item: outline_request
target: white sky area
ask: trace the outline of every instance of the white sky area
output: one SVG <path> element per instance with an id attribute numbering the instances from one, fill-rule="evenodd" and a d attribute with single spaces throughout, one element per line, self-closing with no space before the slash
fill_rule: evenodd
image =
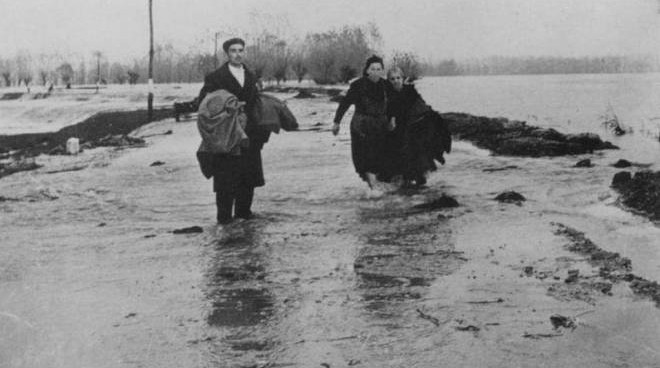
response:
<path id="1" fill-rule="evenodd" d="M 153 0 L 155 43 L 171 43 L 182 52 L 204 40 L 203 47 L 212 52 L 214 31 L 224 31 L 222 39 L 228 38 L 227 30 L 235 30 L 237 36 L 256 31 L 249 23 L 250 13 L 256 10 L 262 14 L 285 17 L 290 25 L 289 34 L 303 38 L 306 33 L 325 31 L 345 25 L 362 25 L 372 21 L 379 28 L 383 39 L 383 51 L 386 55 L 393 50 L 413 51 L 423 58 L 433 59 L 482 57 L 495 55 L 512 56 L 586 56 L 660 54 L 660 0 L 339 0 L 323 1 L 301 0 Z M 36 53 L 76 54 L 91 57 L 92 50 L 100 50 L 112 60 L 129 60 L 146 55 L 148 48 L 148 0 L 0 0 L 0 57 L 11 57 L 20 49 Z"/>

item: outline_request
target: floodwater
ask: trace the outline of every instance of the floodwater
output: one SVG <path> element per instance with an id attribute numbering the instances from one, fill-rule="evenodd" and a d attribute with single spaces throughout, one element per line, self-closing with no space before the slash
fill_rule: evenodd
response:
<path id="1" fill-rule="evenodd" d="M 456 142 L 446 164 L 430 176 L 427 188 L 404 191 L 384 185 L 385 194 L 373 195 L 352 171 L 347 115 L 339 137 L 332 136 L 328 129 L 336 105 L 321 99 L 287 101 L 303 127 L 300 132 L 274 134 L 263 152 L 267 185 L 255 192 L 256 219 L 215 226 L 212 184 L 201 176 L 193 154 L 199 141 L 193 119 L 179 123 L 169 120 L 142 128 L 135 135 L 149 135 L 172 129 L 175 134 L 150 136 L 147 148 L 120 150 L 94 149 L 75 157 L 39 157 L 46 168 L 7 176 L 0 181 L 0 195 L 16 199 L 2 202 L 1 226 L 9 231 L 0 235 L 0 296 L 0 332 L 0 360 L 12 367 L 460 367 L 657 367 L 660 360 L 660 311 L 652 302 L 634 296 L 625 281 L 612 285 L 611 296 L 589 286 L 602 280 L 586 259 L 565 249 L 568 240 L 554 233 L 558 222 L 582 232 L 598 246 L 630 258 L 635 275 L 660 281 L 659 226 L 618 206 L 609 182 L 618 170 L 608 165 L 621 158 L 656 165 L 655 152 L 621 150 L 554 158 L 518 158 L 494 156 L 465 142 Z M 529 124 L 551 126 L 562 132 L 567 110 L 544 108 L 549 92 L 562 96 L 566 91 L 547 87 L 571 85 L 581 92 L 591 77 L 575 76 L 579 82 L 565 83 L 571 77 L 533 77 L 525 83 L 506 82 L 507 78 L 427 78 L 418 85 L 426 100 L 439 110 L 516 118 L 527 109 L 538 118 Z M 635 131 L 626 138 L 608 137 L 596 119 L 574 131 L 593 131 L 619 145 L 622 139 L 653 140 Z M 493 201 L 494 196 L 512 189 L 528 199 L 518 205 Z M 575 318 L 576 328 L 553 328 L 549 317 L 558 314 Z M 446 196 L 456 199 L 459 207 L 431 208 L 421 206 Z M 201 224 L 202 234 L 171 235 L 172 229 Z M 43 171 L 87 164 L 84 170 L 47 174 Z M 565 283 L 569 270 L 579 269 L 579 283 Z M 595 167 L 574 168 L 575 162 L 590 157 Z M 611 86 L 611 76 L 604 76 L 591 86 Z M 539 92 L 531 93 L 534 79 L 545 81 Z M 537 100 L 527 106 L 511 94 Z M 157 159 L 166 165 L 149 167 Z"/>
<path id="2" fill-rule="evenodd" d="M 593 132 L 625 149 L 625 154 L 632 161 L 656 164 L 660 163 L 660 150 L 657 145 L 660 129 L 660 73 L 643 74 L 599 74 L 495 76 L 451 77 L 431 77 L 422 79 L 417 86 L 426 101 L 440 111 L 458 111 L 490 117 L 505 117 L 511 119 L 527 121 L 530 125 L 552 128 L 564 133 Z M 603 123 L 613 118 L 617 118 L 622 128 L 630 133 L 617 138 Z"/>
<path id="3" fill-rule="evenodd" d="M 608 166 L 621 158 L 658 167 L 658 141 L 651 127 L 660 110 L 649 109 L 641 120 L 631 118 L 643 109 L 622 109 L 637 94 L 648 104 L 658 92 L 658 75 L 650 82 L 638 76 L 460 78 L 425 78 L 417 86 L 428 102 L 442 111 L 457 111 L 527 120 L 530 124 L 554 128 L 563 132 L 594 132 L 622 146 L 621 150 L 557 158 L 523 158 L 495 157 L 464 142 L 457 142 L 446 166 L 431 176 L 428 188 L 414 193 L 394 192 L 373 199 L 359 182 L 339 180 L 352 175 L 349 163 L 327 155 L 337 145 L 349 150 L 346 135 L 332 143 L 320 133 L 304 143 L 291 143 L 291 155 L 297 159 L 296 151 L 306 152 L 308 164 L 295 169 L 294 158 L 285 165 L 279 155 L 269 158 L 277 179 L 289 170 L 297 173 L 282 184 L 269 183 L 260 196 L 262 205 L 272 210 L 259 222 L 237 226 L 212 243 L 220 261 L 210 266 L 214 317 L 221 313 L 227 320 L 208 320 L 225 337 L 212 343 L 213 355 L 233 366 L 350 366 L 383 367 L 481 366 L 496 367 L 525 366 L 654 366 L 659 360 L 660 337 L 649 326 L 658 326 L 660 314 L 649 302 L 626 303 L 631 294 L 624 285 L 616 287 L 612 297 L 573 290 L 562 281 L 568 268 L 579 268 L 592 279 L 595 272 L 582 259 L 562 250 L 563 239 L 553 235 L 554 223 L 562 223 L 582 231 L 599 246 L 631 258 L 635 274 L 660 281 L 660 228 L 645 219 L 626 212 L 616 205 L 616 195 L 608 186 L 618 169 Z M 555 313 L 585 316 L 576 331 L 555 338 L 546 318 Z M 610 104 L 623 124 L 634 131 L 626 137 L 616 137 L 599 122 Z M 458 199 L 459 208 L 420 212 L 415 205 L 436 199 L 445 194 Z M 499 204 L 492 199 L 505 190 L 516 190 L 528 199 L 521 206 Z M 555 275 L 554 281 L 530 282 L 520 276 L 524 265 Z M 582 158 L 591 158 L 594 168 L 578 169 L 572 166 Z M 642 84 L 637 90 L 628 91 L 631 78 Z M 275 138 L 273 146 L 293 138 L 289 135 Z M 606 97 L 600 103 L 594 97 L 594 89 Z M 548 340 L 524 338 L 536 334 Z M 330 113 L 317 118 L 330 120 Z M 234 316 L 237 305 L 242 317 Z"/>

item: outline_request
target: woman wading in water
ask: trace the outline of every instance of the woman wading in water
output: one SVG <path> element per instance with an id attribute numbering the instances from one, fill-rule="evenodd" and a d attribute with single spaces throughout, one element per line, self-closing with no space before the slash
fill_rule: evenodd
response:
<path id="1" fill-rule="evenodd" d="M 385 161 L 387 165 L 385 169 L 386 177 L 393 177 L 397 175 L 402 175 L 404 180 L 403 187 L 423 187 L 427 181 L 426 177 L 428 173 L 437 169 L 435 161 L 445 164 L 443 153 L 449 153 L 451 149 L 451 135 L 447 124 L 438 113 L 428 106 L 412 84 L 404 84 L 405 76 L 400 67 L 392 67 L 387 74 L 389 84 L 387 111 L 390 124 L 396 127 L 386 138 L 386 144 Z"/>
<path id="2" fill-rule="evenodd" d="M 374 55 L 367 60 L 363 72 L 363 76 L 351 84 L 346 95 L 339 104 L 335 116 L 332 131 L 336 136 L 340 129 L 340 123 L 343 116 L 351 105 L 355 105 L 355 110 L 350 126 L 352 159 L 356 172 L 373 189 L 378 175 L 383 173 L 385 169 L 384 160 L 386 134 L 394 128 L 389 123 L 387 115 L 387 87 L 383 75 L 384 64 L 382 59 Z"/>

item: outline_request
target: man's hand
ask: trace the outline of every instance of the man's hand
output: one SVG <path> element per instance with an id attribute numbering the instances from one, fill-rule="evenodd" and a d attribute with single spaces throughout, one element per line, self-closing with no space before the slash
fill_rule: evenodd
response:
<path id="1" fill-rule="evenodd" d="M 334 124 L 333 122 L 332 131 L 333 135 L 337 136 L 340 130 L 340 124 L 336 122 Z"/>
<path id="2" fill-rule="evenodd" d="M 391 132 L 392 131 L 396 128 L 396 122 L 395 117 L 391 117 L 387 126 L 387 130 Z"/>

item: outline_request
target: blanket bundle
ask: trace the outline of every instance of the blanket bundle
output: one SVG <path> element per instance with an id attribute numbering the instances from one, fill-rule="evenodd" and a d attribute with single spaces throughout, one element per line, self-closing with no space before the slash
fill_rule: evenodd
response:
<path id="1" fill-rule="evenodd" d="M 218 90 L 206 95 L 199 107 L 197 124 L 202 140 L 198 151 L 236 155 L 240 155 L 240 148 L 249 145 L 249 140 L 245 130 L 247 123 L 247 117 L 243 109 L 244 103 L 239 101 L 237 97 L 225 90 Z"/>

